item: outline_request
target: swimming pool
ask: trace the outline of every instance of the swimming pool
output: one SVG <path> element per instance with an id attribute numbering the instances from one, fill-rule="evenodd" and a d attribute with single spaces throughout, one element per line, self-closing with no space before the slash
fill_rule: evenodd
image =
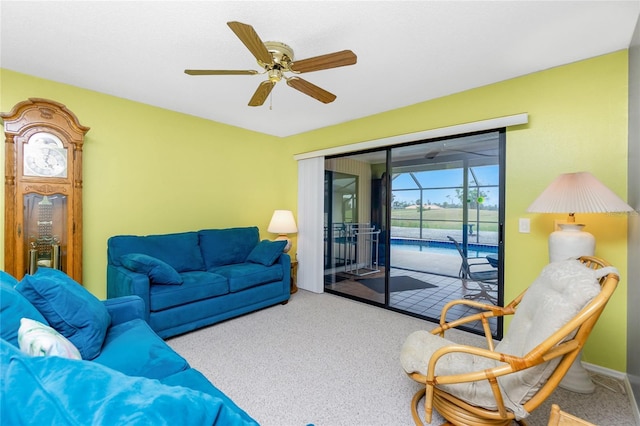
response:
<path id="1" fill-rule="evenodd" d="M 426 240 L 404 239 L 397 239 L 391 238 L 391 244 L 392 248 L 413 251 L 454 255 L 458 255 L 458 252 L 454 244 L 450 242 Z M 468 244 L 468 257 L 484 257 L 490 254 L 497 254 L 497 246 L 471 243 L 472 244 Z"/>

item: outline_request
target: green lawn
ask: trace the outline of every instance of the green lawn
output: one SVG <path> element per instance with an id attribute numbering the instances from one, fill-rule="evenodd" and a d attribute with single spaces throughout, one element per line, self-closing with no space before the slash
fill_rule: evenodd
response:
<path id="1" fill-rule="evenodd" d="M 439 209 L 422 210 L 422 227 L 429 229 L 461 229 L 463 216 L 463 208 L 443 208 Z M 469 223 L 474 225 L 479 221 L 480 230 L 485 231 L 498 231 L 498 212 L 494 210 L 483 210 L 469 209 Z M 391 212 L 391 225 L 403 227 L 420 228 L 420 212 L 416 209 L 393 209 Z"/>

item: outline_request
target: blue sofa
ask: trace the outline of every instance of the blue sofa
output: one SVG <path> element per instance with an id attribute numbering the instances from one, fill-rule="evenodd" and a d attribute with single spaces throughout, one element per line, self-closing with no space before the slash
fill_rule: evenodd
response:
<path id="1" fill-rule="evenodd" d="M 0 271 L 0 405 L 0 424 L 5 425 L 39 425 L 43 424 L 70 425 L 90 424 L 165 425 L 185 424 L 187 418 L 190 424 L 215 425 L 258 425 L 255 421 L 163 341 L 144 321 L 144 304 L 138 296 L 131 296 L 100 301 L 62 272 L 41 267 L 34 275 L 27 275 L 19 282 L 7 273 Z M 61 353 L 60 347 L 67 349 Z"/>
<path id="2" fill-rule="evenodd" d="M 190 331 L 269 306 L 288 302 L 290 295 L 290 257 L 283 252 L 286 241 L 260 241 L 258 227 L 238 227 L 240 228 L 211 229 L 189 232 L 143 236 L 127 235 L 114 236 L 108 239 L 107 298 L 137 295 L 144 301 L 145 317 L 151 327 L 160 337 L 165 338 Z"/>

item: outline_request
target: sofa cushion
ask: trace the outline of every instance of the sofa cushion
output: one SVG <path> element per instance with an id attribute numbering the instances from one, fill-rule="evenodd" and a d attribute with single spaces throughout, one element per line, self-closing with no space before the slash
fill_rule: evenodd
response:
<path id="1" fill-rule="evenodd" d="M 229 293 L 229 286 L 226 278 L 218 274 L 202 271 L 182 272 L 183 285 L 179 286 L 151 285 L 150 289 L 150 310 L 153 312 L 184 304 Z"/>
<path id="2" fill-rule="evenodd" d="M 77 348 L 67 339 L 52 328 L 41 323 L 27 318 L 22 318 L 20 327 L 18 331 L 18 342 L 21 351 L 32 356 L 58 356 L 73 359 L 81 359 L 81 356 Z"/>
<path id="3" fill-rule="evenodd" d="M 161 383 L 173 386 L 184 386 L 205 393 L 222 400 L 225 406 L 230 407 L 241 416 L 244 420 L 250 424 L 254 424 L 255 421 L 243 410 L 236 405 L 229 397 L 216 387 L 201 373 L 197 370 L 192 368 L 161 379 L 160 378 Z"/>
<path id="4" fill-rule="evenodd" d="M 2 424 L 41 425 L 45 420 L 47 424 L 66 425 L 106 424 L 147 425 L 169 425 L 184 424 L 186 418 L 190 424 L 235 426 L 256 424 L 252 421 L 248 421 L 232 407 L 224 404 L 223 400 L 195 390 L 179 386 L 169 386 L 148 378 L 128 376 L 93 362 L 55 357 L 28 357 L 3 340 L 0 344 L 0 371 L 3 390 L 2 413 Z"/>
<path id="5" fill-rule="evenodd" d="M 18 280 L 10 274 L 4 271 L 0 270 L 0 283 L 7 284 L 11 286 L 11 287 L 15 287 L 16 284 L 17 286 Z"/>
<path id="6" fill-rule="evenodd" d="M 34 275 L 26 275 L 16 287 L 39 311 L 46 319 L 49 325 L 71 341 L 78 349 L 84 359 L 94 359 L 100 352 L 106 332 L 111 320 L 106 307 L 93 295 L 63 272 L 55 269 L 40 267 Z"/>
<path id="7" fill-rule="evenodd" d="M 155 284 L 180 285 L 183 282 L 182 278 L 175 269 L 164 261 L 148 255 L 140 253 L 131 253 L 121 256 L 120 261 L 124 267 L 132 271 L 148 275 L 151 282 Z"/>
<path id="8" fill-rule="evenodd" d="M 263 240 L 255 246 L 247 257 L 246 262 L 261 264 L 265 266 L 271 266 L 276 262 L 282 253 L 287 243 L 287 240 L 279 240 L 275 241 Z"/>
<path id="9" fill-rule="evenodd" d="M 142 253 L 159 259 L 172 266 L 176 271 L 181 272 L 199 270 L 204 270 L 204 264 L 200 250 L 198 238 L 198 233 L 194 232 L 179 233 L 143 236 L 123 235 L 109 238 L 108 243 L 108 263 L 118 266 L 122 265 L 120 260 L 123 255 L 131 253 Z"/>
<path id="10" fill-rule="evenodd" d="M 101 354 L 92 361 L 131 376 L 141 376 L 151 378 L 161 378 L 189 368 L 188 362 L 168 346 L 150 327 L 144 320 L 136 319 L 111 327 L 107 333 Z"/>
<path id="11" fill-rule="evenodd" d="M 47 325 L 48 323 L 39 311 L 18 291 L 13 287 L 18 283 L 15 278 L 3 271 L 0 271 L 0 316 L 1 320 L 0 329 L 0 337 L 6 340 L 14 346 L 18 347 L 18 333 L 20 326 L 20 322 L 22 318 L 28 318 Z"/>
<path id="12" fill-rule="evenodd" d="M 209 270 L 214 267 L 224 265 L 239 263 L 243 263 L 252 250 L 259 243 L 259 231 L 257 227 L 244 227 L 240 228 L 212 229 L 198 231 L 200 248 L 205 262 L 205 269 Z"/>
<path id="13" fill-rule="evenodd" d="M 278 264 L 269 267 L 255 263 L 242 263 L 237 264 L 222 266 L 213 269 L 212 271 L 225 277 L 228 279 L 230 292 L 236 292 L 259 285 L 269 283 L 275 281 L 282 280 L 283 276 L 282 266 Z"/>

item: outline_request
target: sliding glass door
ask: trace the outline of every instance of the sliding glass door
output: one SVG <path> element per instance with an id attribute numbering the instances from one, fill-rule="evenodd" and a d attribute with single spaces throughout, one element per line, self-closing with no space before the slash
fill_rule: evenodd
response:
<path id="1" fill-rule="evenodd" d="M 382 183 L 387 154 L 383 151 L 367 156 L 363 154 L 325 160 L 324 262 L 325 268 L 325 290 L 383 305 L 386 300 L 383 229 L 385 222 L 386 197 L 383 193 Z"/>
<path id="2" fill-rule="evenodd" d="M 358 153 L 325 160 L 325 290 L 428 319 L 438 320 L 443 306 L 450 300 L 462 298 L 496 304 L 502 301 L 502 273 L 503 173 L 504 131 L 495 131 L 471 135 L 409 144 L 373 152 Z M 497 338 L 501 332 L 501 326 L 496 322 L 493 326 Z"/>

